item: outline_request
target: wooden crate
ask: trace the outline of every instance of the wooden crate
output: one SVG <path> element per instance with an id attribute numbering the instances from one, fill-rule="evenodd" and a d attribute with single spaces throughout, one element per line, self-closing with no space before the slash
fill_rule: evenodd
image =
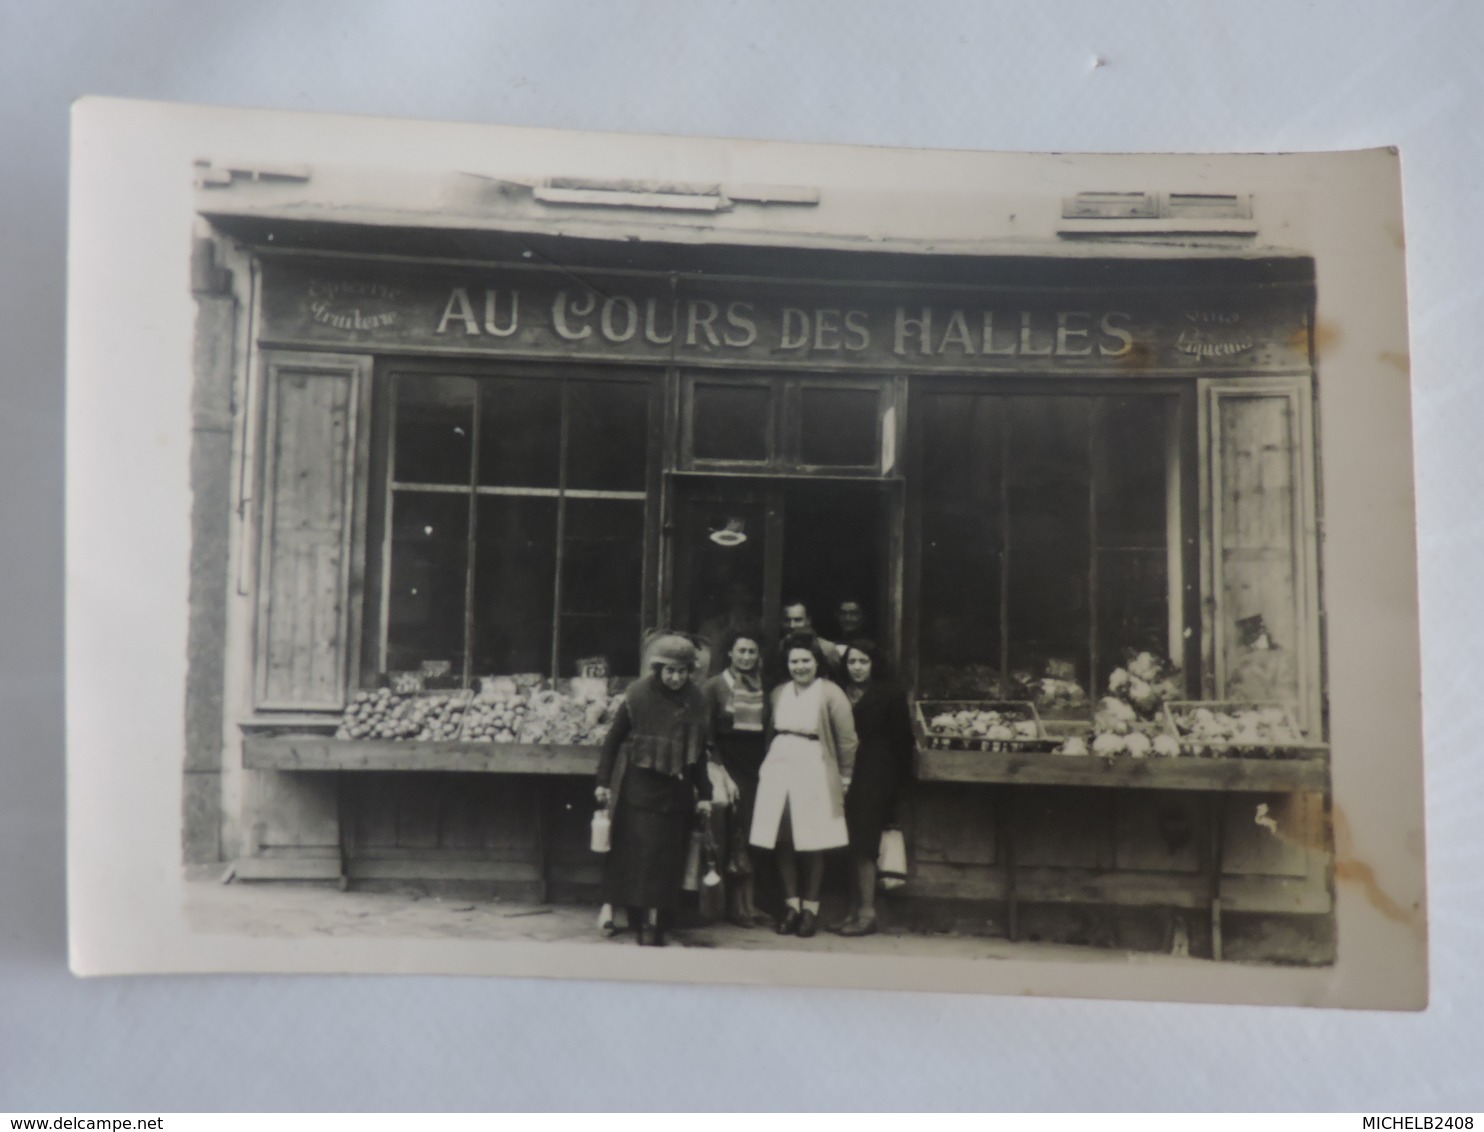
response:
<path id="1" fill-rule="evenodd" d="M 1288 705 L 1280 702 L 1192 701 L 1167 701 L 1163 706 L 1164 723 L 1168 733 L 1180 744 L 1182 756 L 1195 757 L 1265 759 L 1311 759 L 1323 755 L 1328 750 L 1327 745 L 1306 740 Z M 1181 731 L 1178 719 L 1198 709 L 1205 709 L 1212 712 L 1230 714 L 1240 711 L 1278 710 L 1282 713 L 1285 727 L 1294 738 L 1291 742 L 1254 744 L 1194 739 Z"/>
<path id="2" fill-rule="evenodd" d="M 1026 701 L 987 701 L 938 700 L 934 701 L 919 701 L 916 705 L 917 720 L 923 744 L 930 749 L 1025 753 L 1048 752 L 1057 747 L 1057 740 L 1049 737 L 1033 703 Z M 1026 720 L 1034 722 L 1037 736 L 1032 739 L 1019 738 L 1007 740 L 945 734 L 934 731 L 930 724 L 932 718 L 944 712 L 966 711 L 993 711 L 1017 721 Z"/>

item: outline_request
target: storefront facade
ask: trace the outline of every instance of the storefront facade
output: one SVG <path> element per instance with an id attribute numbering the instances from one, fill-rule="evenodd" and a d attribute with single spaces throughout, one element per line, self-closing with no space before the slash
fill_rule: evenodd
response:
<path id="1" fill-rule="evenodd" d="M 197 512 L 186 859 L 229 862 L 240 878 L 443 881 L 516 887 L 556 901 L 591 899 L 598 866 L 585 847 L 597 729 L 534 742 L 450 730 L 422 741 L 347 735 L 343 715 L 360 692 L 389 685 L 472 693 L 488 678 L 624 681 L 639 674 L 643 632 L 662 625 L 704 635 L 732 614 L 756 621 L 775 640 L 784 603 L 805 602 L 827 638 L 840 600 L 857 601 L 916 702 L 1035 700 L 1051 736 L 1085 733 L 1115 674 L 1142 652 L 1176 670 L 1185 700 L 1282 704 L 1302 729 L 1314 756 L 1299 760 L 1123 759 L 922 748 L 905 813 L 911 873 L 905 892 L 927 920 L 993 925 L 1013 935 L 1160 948 L 1174 919 L 1198 950 L 1251 958 L 1326 961 L 1332 947 L 1321 617 L 1312 260 L 1263 247 L 1257 225 L 1215 225 L 1176 256 L 1145 233 L 1077 231 L 1088 202 L 1069 201 L 1036 254 L 858 250 L 788 235 L 695 243 L 682 221 L 626 240 L 564 235 L 560 219 L 584 206 L 558 196 L 541 231 L 296 218 L 254 207 L 252 188 L 229 179 L 204 206 L 198 272 Z"/>

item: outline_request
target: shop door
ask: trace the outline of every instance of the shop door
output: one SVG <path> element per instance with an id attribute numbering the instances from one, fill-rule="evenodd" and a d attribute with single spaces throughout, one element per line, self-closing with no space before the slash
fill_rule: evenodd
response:
<path id="1" fill-rule="evenodd" d="M 867 611 L 866 633 L 884 633 L 890 643 L 895 615 L 886 598 L 888 489 L 877 483 L 828 482 L 800 480 L 721 485 L 691 485 L 681 490 L 677 518 L 673 607 L 676 626 L 706 638 L 718 649 L 731 623 L 760 626 L 765 651 L 771 653 L 781 634 L 781 614 L 784 603 L 805 602 L 820 635 L 838 640 L 841 631 L 834 614 L 840 600 L 853 599 Z"/>

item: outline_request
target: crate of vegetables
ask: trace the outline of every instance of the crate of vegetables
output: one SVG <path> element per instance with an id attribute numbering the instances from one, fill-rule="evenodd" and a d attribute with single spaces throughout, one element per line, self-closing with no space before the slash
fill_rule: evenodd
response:
<path id="1" fill-rule="evenodd" d="M 1288 759 L 1316 757 L 1326 750 L 1325 745 L 1307 740 L 1287 705 L 1277 702 L 1169 701 L 1164 705 L 1165 727 L 1178 744 L 1183 756 Z"/>
<path id="2" fill-rule="evenodd" d="M 433 741 L 458 739 L 463 726 L 463 717 L 472 693 L 468 691 L 401 693 L 384 688 L 358 692 L 347 707 L 335 735 L 339 739 L 381 739 Z"/>
<path id="3" fill-rule="evenodd" d="M 916 709 L 919 726 L 925 745 L 932 749 L 1022 752 L 1044 752 L 1056 747 L 1056 740 L 1049 738 L 1033 703 L 1022 701 L 984 701 L 938 700 L 917 702 Z"/>

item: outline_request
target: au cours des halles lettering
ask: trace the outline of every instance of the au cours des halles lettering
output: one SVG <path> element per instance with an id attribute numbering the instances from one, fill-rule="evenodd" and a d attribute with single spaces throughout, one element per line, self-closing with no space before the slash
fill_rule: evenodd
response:
<path id="1" fill-rule="evenodd" d="M 195 485 L 232 505 L 196 521 L 194 571 L 203 610 L 225 609 L 218 633 L 193 625 L 184 851 L 188 867 L 225 870 L 235 889 L 319 884 L 330 901 L 408 891 L 439 896 L 495 928 L 580 945 L 969 956 L 1066 950 L 1319 967 L 1334 963 L 1336 943 L 1328 704 L 1322 625 L 1315 258 L 1288 241 L 1288 203 L 1243 190 L 1025 193 L 968 239 L 862 239 L 853 225 L 887 198 L 797 185 L 748 190 L 635 181 L 501 184 L 428 173 L 464 211 L 409 215 L 395 185 L 319 177 L 311 166 L 278 177 L 201 164 L 195 266 L 198 401 L 229 406 L 228 428 L 198 434 Z"/>

